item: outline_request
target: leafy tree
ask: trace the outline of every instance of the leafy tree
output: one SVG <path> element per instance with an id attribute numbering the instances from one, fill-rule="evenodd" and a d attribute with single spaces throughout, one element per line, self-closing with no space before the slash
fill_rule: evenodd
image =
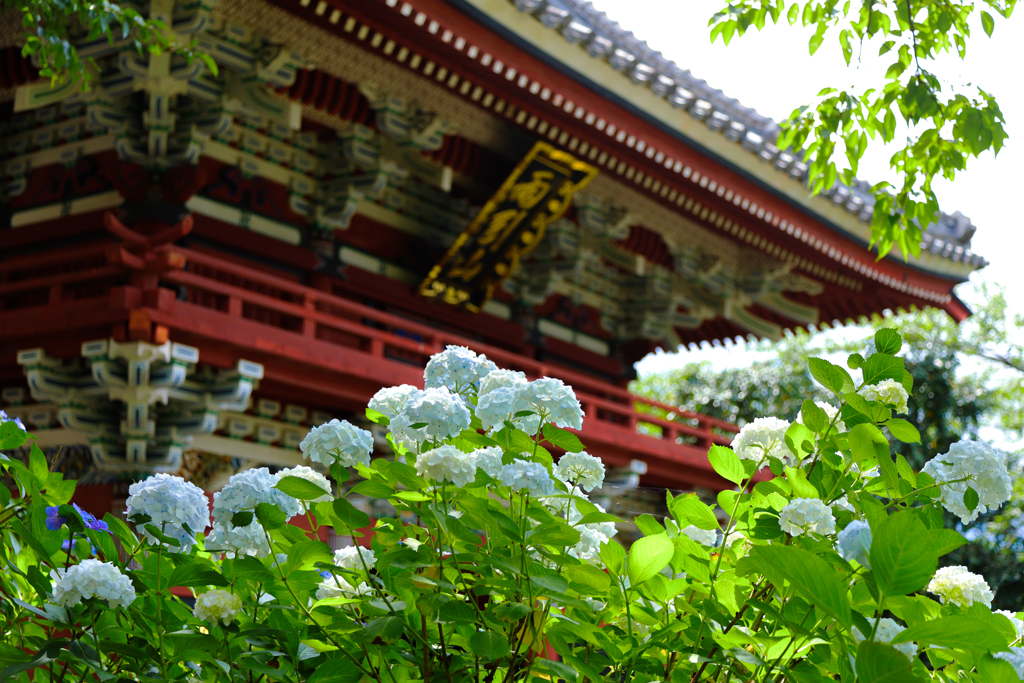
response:
<path id="1" fill-rule="evenodd" d="M 831 188 L 838 178 L 850 184 L 870 141 L 892 142 L 905 138 L 890 159 L 890 166 L 900 179 L 897 187 L 883 181 L 872 187 L 875 199 L 871 238 L 883 256 L 895 245 L 905 254 L 918 254 L 924 229 L 938 218 L 939 204 L 931 185 L 937 176 L 951 180 L 966 167 L 967 160 L 989 150 L 998 154 L 1007 136 L 1002 113 L 993 95 L 980 88 L 949 89 L 932 70 L 937 58 L 951 52 L 964 59 L 972 23 L 979 22 L 990 37 L 996 24 L 993 14 L 1009 19 L 1017 0 L 942 0 L 845 0 L 726 0 L 724 8 L 710 19 L 712 41 L 720 35 L 726 44 L 735 36 L 784 20 L 815 29 L 808 46 L 813 55 L 827 38 L 840 42 L 847 65 L 866 46 L 894 59 L 883 74 L 879 73 L 874 86 L 864 90 L 824 88 L 816 101 L 796 109 L 783 125 L 777 145 L 802 151 L 810 166 L 811 190 L 815 193 Z"/>

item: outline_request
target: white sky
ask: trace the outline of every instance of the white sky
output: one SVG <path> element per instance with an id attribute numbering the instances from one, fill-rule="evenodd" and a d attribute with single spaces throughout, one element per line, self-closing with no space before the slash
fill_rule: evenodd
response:
<path id="1" fill-rule="evenodd" d="M 892 56 L 877 58 L 877 48 L 864 47 L 859 67 L 846 67 L 837 41 L 829 37 L 813 57 L 808 54 L 807 41 L 811 32 L 801 27 L 769 26 L 762 32 L 753 31 L 725 46 L 720 39 L 711 45 L 707 23 L 711 16 L 726 3 L 721 0 L 593 0 L 594 5 L 674 62 L 761 113 L 782 121 L 796 107 L 811 101 L 821 88 L 879 83 Z M 992 264 L 982 271 L 985 278 L 1005 285 L 1011 307 L 1024 312 L 1024 235 L 1021 200 L 1024 195 L 1024 96 L 1020 68 L 1024 61 L 1024 11 L 1018 11 L 1009 22 L 999 19 L 991 39 L 977 26 L 968 43 L 967 60 L 945 59 L 933 69 L 944 83 L 958 85 L 973 83 L 996 96 L 1005 117 L 1009 139 L 996 159 L 990 153 L 969 162 L 967 169 L 955 183 L 936 181 L 936 190 L 944 211 L 962 211 L 978 228 L 971 247 Z M 740 347 L 651 355 L 637 366 L 642 375 L 678 366 L 694 360 L 708 359 L 719 365 L 745 366 L 752 357 Z M 870 149 L 861 164 L 859 176 L 872 182 L 889 177 L 888 154 L 883 148 Z"/>

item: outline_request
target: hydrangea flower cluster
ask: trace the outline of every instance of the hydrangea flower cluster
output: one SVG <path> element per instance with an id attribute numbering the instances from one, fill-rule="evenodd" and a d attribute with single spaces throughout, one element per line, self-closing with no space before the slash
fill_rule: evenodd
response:
<path id="1" fill-rule="evenodd" d="M 279 481 L 287 477 L 297 477 L 310 482 L 325 490 L 325 494 L 311 501 L 304 502 L 298 501 L 300 513 L 305 513 L 307 509 L 307 503 L 331 502 L 333 498 L 331 491 L 331 484 L 324 475 L 309 467 L 300 465 L 295 467 L 279 470 L 274 477 Z"/>
<path id="2" fill-rule="evenodd" d="M 585 452 L 565 453 L 553 468 L 553 474 L 555 478 L 567 484 L 572 483 L 586 491 L 602 487 L 605 475 L 605 466 L 601 460 Z"/>
<path id="3" fill-rule="evenodd" d="M 875 638 L 876 642 L 889 643 L 900 633 L 906 629 L 889 618 L 881 618 L 878 622 L 875 634 Z M 906 642 L 893 645 L 895 649 L 903 653 L 909 659 L 913 661 L 917 655 L 918 647 L 916 643 L 912 642 Z M 856 626 L 853 629 L 853 634 L 855 639 L 858 643 L 864 641 L 866 637 Z"/>
<path id="4" fill-rule="evenodd" d="M 480 420 L 484 429 L 492 433 L 502 428 L 506 420 L 510 420 L 518 428 L 531 435 L 536 434 L 540 428 L 540 415 L 531 411 L 530 415 L 515 416 L 519 393 L 529 384 L 524 381 L 520 384 L 513 384 L 509 386 L 499 386 L 479 395 L 475 413 Z"/>
<path id="5" fill-rule="evenodd" d="M 498 367 L 483 355 L 479 355 L 465 347 L 450 345 L 443 352 L 433 355 L 427 364 L 424 372 L 425 388 L 446 387 L 455 394 L 466 394 L 477 390 L 482 379 Z"/>
<path id="6" fill-rule="evenodd" d="M 394 418 L 404 407 L 409 398 L 420 389 L 407 383 L 402 385 L 382 388 L 370 400 L 367 407 L 382 414 L 390 420 Z"/>
<path id="7" fill-rule="evenodd" d="M 502 448 L 492 446 L 475 450 L 474 453 L 474 461 L 478 469 L 482 470 L 490 477 L 496 479 L 500 472 L 503 465 L 502 461 L 503 453 Z"/>
<path id="8" fill-rule="evenodd" d="M 582 428 L 583 410 L 572 388 L 558 379 L 544 377 L 522 385 L 517 393 L 515 407 L 513 414 L 529 410 L 545 418 L 545 422 L 550 422 L 560 427 L 567 427 L 578 430 Z"/>
<path id="9" fill-rule="evenodd" d="M 499 480 L 514 491 L 525 489 L 534 497 L 550 496 L 555 492 L 554 483 L 547 470 L 542 464 L 519 459 L 515 459 L 511 464 L 503 466 L 498 475 Z"/>
<path id="10" fill-rule="evenodd" d="M 225 626 L 229 625 L 238 615 L 242 607 L 241 599 L 229 591 L 217 589 L 205 592 L 196 597 L 193 615 L 197 618 L 215 625 L 219 621 Z"/>
<path id="11" fill-rule="evenodd" d="M 804 533 L 822 535 L 827 535 L 835 533 L 835 520 L 831 508 L 818 499 L 804 498 L 795 498 L 780 511 L 779 520 L 780 526 L 783 531 L 793 536 L 798 536 Z"/>
<path id="12" fill-rule="evenodd" d="M 994 595 L 984 578 L 967 570 L 964 566 L 955 565 L 940 568 L 935 574 L 927 587 L 928 591 L 939 595 L 942 603 L 948 602 L 963 607 L 967 607 L 978 602 L 990 608 Z"/>
<path id="13" fill-rule="evenodd" d="M 328 466 L 338 463 L 345 467 L 352 467 L 358 464 L 369 465 L 373 442 L 372 434 L 368 431 L 355 426 L 348 422 L 334 419 L 329 422 L 313 428 L 300 444 L 300 448 L 305 458 Z"/>
<path id="14" fill-rule="evenodd" d="M 864 386 L 858 390 L 858 394 L 867 400 L 874 401 L 890 406 L 899 414 L 904 414 L 908 412 L 908 406 L 909 394 L 902 384 L 892 379 L 885 379 L 878 383 Z"/>
<path id="15" fill-rule="evenodd" d="M 418 474 L 427 479 L 439 482 L 450 482 L 460 488 L 474 481 L 476 475 L 477 465 L 474 453 L 466 453 L 451 445 L 446 444 L 418 455 L 416 459 L 415 467 Z"/>
<path id="16" fill-rule="evenodd" d="M 836 420 L 839 413 L 839 409 L 829 403 L 822 401 L 814 401 L 814 404 L 825 413 L 829 424 L 833 424 L 832 428 L 830 433 L 843 433 L 847 431 L 845 423 L 841 420 Z M 799 424 L 804 424 L 802 412 L 796 418 L 795 422 Z"/>
<path id="17" fill-rule="evenodd" d="M 523 372 L 504 369 L 496 369 L 487 374 L 480 382 L 478 390 L 478 396 L 482 396 L 500 388 L 509 388 L 527 384 L 527 380 L 526 376 Z"/>
<path id="18" fill-rule="evenodd" d="M 837 541 L 837 548 L 841 557 L 848 561 L 856 561 L 865 568 L 870 569 L 869 553 L 872 541 L 872 535 L 869 525 L 863 521 L 855 520 L 839 533 Z"/>
<path id="19" fill-rule="evenodd" d="M 102 520 L 98 520 L 95 516 L 81 508 L 76 502 L 71 505 L 81 516 L 84 527 L 89 530 L 98 531 L 109 532 L 108 524 Z M 45 512 L 47 516 L 44 524 L 48 530 L 56 531 L 68 523 L 68 518 L 59 514 L 59 506 L 50 506 L 45 508 Z"/>
<path id="20" fill-rule="evenodd" d="M 470 426 L 471 418 L 469 409 L 460 395 L 452 393 L 445 387 L 433 387 L 423 390 L 418 390 L 411 395 L 402 409 L 391 421 L 389 426 L 394 439 L 404 447 L 415 452 L 424 441 L 451 438 Z"/>
<path id="21" fill-rule="evenodd" d="M 128 607 L 136 599 L 136 593 L 130 578 L 122 573 L 113 564 L 93 559 L 87 559 L 76 565 L 51 571 L 50 576 L 53 581 L 52 597 L 55 603 L 64 607 L 72 607 L 79 604 L 84 599 L 95 599 L 105 601 L 109 608 Z"/>
<path id="22" fill-rule="evenodd" d="M 370 569 L 374 567 L 376 559 L 374 551 L 370 549 L 358 545 L 354 545 L 337 550 L 334 555 L 334 564 L 343 569 L 347 569 L 357 571 L 363 571 L 365 562 L 365 568 Z"/>
<path id="23" fill-rule="evenodd" d="M 320 583 L 316 593 L 317 600 L 321 600 L 329 598 L 354 598 L 371 593 L 372 589 L 367 583 L 363 582 L 356 586 L 354 586 L 343 578 L 338 576 L 328 576 Z"/>
<path id="24" fill-rule="evenodd" d="M 204 531 L 210 522 L 210 511 L 209 500 L 201 488 L 179 477 L 163 473 L 158 473 L 140 482 L 133 483 L 129 488 L 129 496 L 126 502 L 128 520 L 138 515 L 146 515 L 151 519 L 149 523 L 160 529 L 163 534 L 178 541 L 179 545 L 169 549 L 188 553 L 196 542 L 195 533 Z M 147 541 L 152 544 L 162 543 L 146 529 L 146 525 L 139 525 Z"/>
<path id="25" fill-rule="evenodd" d="M 715 547 L 718 533 L 714 530 L 709 530 L 701 529 L 693 525 L 689 525 L 680 529 L 680 533 L 684 535 L 698 544 L 710 547 Z"/>
<path id="26" fill-rule="evenodd" d="M 582 538 L 573 547 L 566 550 L 568 554 L 582 561 L 593 562 L 597 560 L 601 547 L 617 534 L 617 529 L 614 522 L 602 522 L 583 524 L 578 523 L 583 519 L 583 515 L 575 504 L 576 499 L 590 502 L 589 497 L 577 487 L 572 487 L 568 494 L 560 494 L 544 498 L 539 501 L 557 515 L 562 516 L 580 532 Z M 600 513 L 606 512 L 605 508 L 599 504 L 593 503 Z"/>
<path id="27" fill-rule="evenodd" d="M 794 466 L 798 464 L 797 459 L 790 451 L 785 441 L 785 434 L 791 425 L 788 421 L 773 417 L 763 417 L 756 419 L 742 427 L 739 433 L 733 440 L 731 446 L 739 458 L 757 462 L 762 460 L 765 456 L 774 457 L 782 461 L 785 465 Z"/>
<path id="28" fill-rule="evenodd" d="M 12 421 L 17 425 L 17 427 L 23 431 L 27 431 L 25 426 L 20 417 L 9 418 L 6 412 L 0 409 L 0 423 Z"/>
<path id="29" fill-rule="evenodd" d="M 946 454 L 937 456 L 924 465 L 922 471 L 930 475 L 937 483 L 941 483 L 940 492 L 940 501 L 944 508 L 959 517 L 964 524 L 974 520 L 982 513 L 990 509 L 995 510 L 1010 499 L 1012 492 L 1012 485 L 1003 454 L 980 441 L 962 440 L 952 445 Z M 974 510 L 969 510 L 964 501 L 964 496 L 969 485 L 978 493 L 979 501 Z"/>
<path id="30" fill-rule="evenodd" d="M 220 491 L 214 494 L 213 515 L 213 530 L 207 539 L 206 548 L 227 550 L 236 553 L 265 557 L 271 552 L 263 528 L 255 518 L 248 526 L 240 527 L 234 525 L 231 520 L 236 513 L 254 510 L 258 503 L 268 503 L 281 509 L 289 519 L 300 513 L 301 505 L 296 499 L 274 488 L 278 480 L 266 467 L 238 472 L 230 478 L 227 485 Z"/>

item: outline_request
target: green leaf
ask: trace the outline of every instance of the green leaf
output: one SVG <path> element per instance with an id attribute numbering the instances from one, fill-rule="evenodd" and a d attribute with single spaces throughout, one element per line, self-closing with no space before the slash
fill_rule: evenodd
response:
<path id="1" fill-rule="evenodd" d="M 223 586 L 231 585 L 217 570 L 194 563 L 177 566 L 171 574 L 169 585 L 171 587 Z"/>
<path id="2" fill-rule="evenodd" d="M 630 580 L 631 586 L 635 587 L 659 573 L 670 563 L 675 551 L 675 547 L 666 533 L 642 538 L 634 542 L 629 551 L 627 563 L 627 569 Z"/>
<path id="3" fill-rule="evenodd" d="M 326 495 L 330 496 L 331 492 L 308 480 L 295 476 L 287 476 L 278 481 L 274 488 L 281 491 L 290 496 L 303 501 L 309 501 L 318 499 Z"/>
<path id="4" fill-rule="evenodd" d="M 312 674 L 306 679 L 306 683 L 354 683 L 362 678 L 362 672 L 357 668 L 353 666 L 349 660 L 343 657 L 339 657 L 316 667 Z"/>
<path id="5" fill-rule="evenodd" d="M 353 493 L 366 496 L 371 498 L 386 499 L 394 495 L 395 491 L 390 487 L 378 480 L 374 479 L 370 479 L 360 482 L 351 488 L 350 493 Z"/>
<path id="6" fill-rule="evenodd" d="M 988 683 L 1020 683 L 1020 679 L 1013 667 L 1009 662 L 986 655 L 978 661 L 977 669 L 980 676 L 978 680 Z"/>
<path id="7" fill-rule="evenodd" d="M 674 499 L 672 505 L 672 513 L 680 522 L 684 520 L 700 529 L 709 530 L 719 529 L 721 525 L 710 507 L 699 500 L 695 494 L 686 494 Z"/>
<path id="8" fill-rule="evenodd" d="M 253 511 L 243 511 L 233 514 L 231 521 L 231 524 L 236 527 L 244 527 L 248 526 L 252 523 L 254 516 Z"/>
<path id="9" fill-rule="evenodd" d="M 898 382 L 902 381 L 905 371 L 903 359 L 885 354 L 877 353 L 868 357 L 861 368 L 865 385 L 871 385 L 876 384 L 886 379 L 892 379 Z"/>
<path id="10" fill-rule="evenodd" d="M 981 20 L 983 29 L 990 38 L 994 29 L 994 22 L 993 18 L 989 13 L 985 11 L 981 11 Z"/>
<path id="11" fill-rule="evenodd" d="M 599 552 L 599 556 L 605 566 L 612 574 L 619 575 L 621 571 L 623 563 L 626 558 L 626 552 L 621 545 L 613 540 L 610 540 L 603 544 Z"/>
<path id="12" fill-rule="evenodd" d="M 982 617 L 957 615 L 921 622 L 902 631 L 892 640 L 893 644 L 914 641 L 923 649 L 927 645 L 936 645 L 942 647 L 979 653 L 1001 651 L 1009 645 L 1006 633 L 996 625 L 994 620 L 1001 618 L 999 614 Z"/>
<path id="13" fill-rule="evenodd" d="M 876 352 L 894 356 L 899 352 L 902 347 L 902 337 L 895 329 L 889 328 L 882 328 L 876 332 L 874 337 Z"/>
<path id="14" fill-rule="evenodd" d="M 931 529 L 930 532 L 932 539 L 932 543 L 935 549 L 936 555 L 940 557 L 960 547 L 968 542 L 966 538 L 961 534 L 953 529 L 942 528 L 940 529 Z"/>
<path id="15" fill-rule="evenodd" d="M 809 358 L 808 364 L 813 378 L 820 384 L 838 394 L 845 393 L 852 390 L 854 386 L 852 379 L 848 373 L 840 367 L 819 358 Z"/>
<path id="16" fill-rule="evenodd" d="M 228 561 L 230 565 L 226 565 L 225 569 L 233 577 L 246 579 L 257 582 L 264 582 L 273 581 L 277 578 L 270 570 L 266 568 L 260 560 L 254 557 L 242 555 Z"/>
<path id="17" fill-rule="evenodd" d="M 567 579 L 573 583 L 584 585 L 597 592 L 603 594 L 609 589 L 611 581 L 609 575 L 605 572 L 592 565 L 581 564 L 569 566 L 564 569 L 565 574 Z"/>
<path id="18" fill-rule="evenodd" d="M 10 526 L 16 535 L 33 550 L 41 561 L 50 566 L 51 555 L 60 547 L 60 536 L 55 532 L 50 532 L 57 541 L 57 544 L 52 553 L 49 548 L 36 536 L 16 517 L 13 517 L 7 522 Z"/>
<path id="19" fill-rule="evenodd" d="M 972 487 L 968 485 L 963 495 L 964 506 L 970 511 L 974 511 L 977 507 L 980 501 L 978 492 Z"/>
<path id="20" fill-rule="evenodd" d="M 785 441 L 789 450 L 801 460 L 807 457 L 814 452 L 814 433 L 806 426 L 800 423 L 794 422 L 787 430 L 785 434 Z"/>
<path id="21" fill-rule="evenodd" d="M 805 399 L 802 404 L 801 409 L 801 417 L 804 425 L 809 429 L 816 434 L 820 434 L 824 432 L 829 422 L 827 415 L 824 410 L 817 406 L 812 399 Z"/>
<path id="22" fill-rule="evenodd" d="M 498 659 L 508 654 L 510 649 L 508 641 L 504 635 L 495 630 L 488 629 L 475 632 L 470 638 L 470 648 L 475 655 L 486 660 L 493 660 Z"/>
<path id="23" fill-rule="evenodd" d="M 890 645 L 866 640 L 859 645 L 856 662 L 857 683 L 921 683 L 914 673 L 911 661 L 903 654 Z"/>
<path id="24" fill-rule="evenodd" d="M 782 545 L 756 546 L 750 550 L 750 557 L 765 568 L 765 572 L 776 583 L 781 579 L 787 580 L 800 595 L 817 606 L 845 626 L 850 627 L 852 623 L 851 609 L 846 589 L 837 576 L 835 569 L 821 558 L 801 548 Z"/>
<path id="25" fill-rule="evenodd" d="M 878 464 L 884 479 L 892 491 L 899 491 L 899 476 L 895 464 L 890 454 L 888 441 L 877 427 L 869 424 L 857 424 L 850 429 L 848 437 L 850 448 L 855 460 L 862 470 L 870 469 L 870 463 L 874 462 Z"/>
<path id="26" fill-rule="evenodd" d="M 336 517 L 347 529 L 352 530 L 366 528 L 370 523 L 369 516 L 364 512 L 356 508 L 346 498 L 338 498 L 333 503 L 333 512 Z"/>
<path id="27" fill-rule="evenodd" d="M 268 531 L 282 527 L 286 523 L 287 519 L 286 513 L 275 505 L 268 503 L 257 503 L 255 511 L 255 516 L 262 526 Z"/>
<path id="28" fill-rule="evenodd" d="M 372 422 L 384 426 L 389 426 L 390 420 L 387 416 L 380 412 L 370 408 L 366 408 L 365 413 L 366 417 Z"/>
<path id="29" fill-rule="evenodd" d="M 40 488 L 45 487 L 49 472 L 49 468 L 45 454 L 42 451 L 34 442 L 30 450 L 29 465 L 30 472 Z M 11 424 L 9 421 L 2 424 Z"/>
<path id="30" fill-rule="evenodd" d="M 935 573 L 938 563 L 938 556 L 932 536 L 913 512 L 904 511 L 889 516 L 872 528 L 872 541 L 869 553 L 872 570 L 879 592 L 886 596 L 905 595 L 924 588 Z"/>
<path id="31" fill-rule="evenodd" d="M 742 464 L 734 451 L 730 448 L 716 444 L 711 446 L 708 456 L 709 461 L 715 472 L 728 481 L 739 484 L 745 479 L 745 473 Z"/>
<path id="32" fill-rule="evenodd" d="M 893 436 L 900 441 L 906 443 L 920 443 L 920 435 L 917 429 L 909 422 L 903 419 L 898 418 L 894 418 L 887 421 L 885 425 Z"/>
<path id="33" fill-rule="evenodd" d="M 17 426 L 17 423 L 13 420 L 10 420 L 0 423 L 0 451 L 19 448 L 25 444 L 27 440 L 27 433 Z"/>
<path id="34" fill-rule="evenodd" d="M 568 452 L 578 452 L 583 451 L 585 447 L 575 434 L 552 424 L 545 424 L 543 428 L 543 432 L 545 439 L 553 445 Z"/>
<path id="35" fill-rule="evenodd" d="M 310 561 L 318 559 L 329 561 L 333 555 L 331 548 L 327 544 L 317 540 L 308 540 L 294 544 L 288 549 L 287 556 L 287 568 L 289 572 L 304 568 Z"/>
<path id="36" fill-rule="evenodd" d="M 785 478 L 791 485 L 794 497 L 805 498 L 819 498 L 820 494 L 816 488 L 807 480 L 804 468 L 785 467 Z"/>

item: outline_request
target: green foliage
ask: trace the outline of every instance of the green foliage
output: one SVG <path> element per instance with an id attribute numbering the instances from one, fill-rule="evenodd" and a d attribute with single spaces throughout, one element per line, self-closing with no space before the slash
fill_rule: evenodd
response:
<path id="1" fill-rule="evenodd" d="M 827 38 L 839 41 L 847 66 L 868 42 L 871 49 L 878 44 L 880 56 L 891 55 L 892 61 L 884 74 L 879 73 L 874 87 L 864 90 L 824 88 L 814 102 L 797 108 L 783 125 L 777 144 L 782 149 L 801 150 L 809 164 L 810 188 L 815 194 L 832 188 L 838 180 L 851 185 L 868 144 L 876 140 L 883 144 L 905 138 L 890 159 L 890 166 L 901 179 L 896 187 L 882 181 L 872 188 L 875 199 L 871 238 L 883 256 L 895 245 L 905 255 L 918 255 L 924 230 L 939 217 L 939 204 L 931 186 L 936 176 L 952 180 L 966 168 L 967 160 L 990 150 L 998 155 L 1007 137 L 1004 117 L 994 97 L 981 88 L 959 92 L 943 86 L 942 79 L 928 70 L 933 61 L 949 52 L 965 58 L 972 18 L 978 16 L 985 33 L 991 36 L 995 25 L 992 12 L 1008 20 L 1017 0 L 983 0 L 982 4 L 958 0 L 861 0 L 854 2 L 834 0 L 731 0 L 710 21 L 712 40 L 720 36 L 727 45 L 733 37 L 784 20 L 813 29 L 808 48 L 813 56 Z"/>

